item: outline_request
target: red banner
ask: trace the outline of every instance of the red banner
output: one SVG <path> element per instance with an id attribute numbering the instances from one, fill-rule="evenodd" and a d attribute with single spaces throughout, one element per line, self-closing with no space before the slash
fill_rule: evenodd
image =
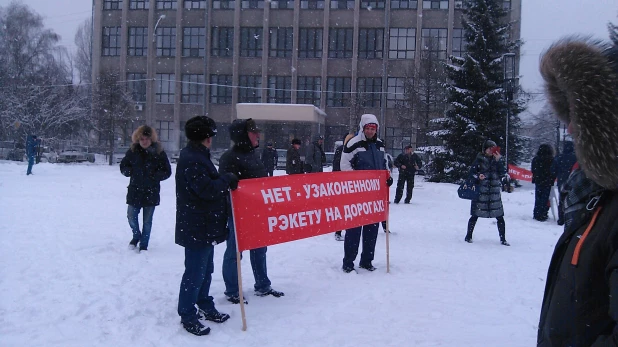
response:
<path id="1" fill-rule="evenodd" d="M 528 170 L 509 164 L 508 167 L 508 173 L 512 179 L 514 179 L 526 181 L 531 182 L 532 180 L 532 172 Z"/>
<path id="2" fill-rule="evenodd" d="M 239 181 L 239 187 L 231 193 L 237 241 L 239 251 L 247 250 L 301 239 L 386 220 L 388 213 L 388 187 L 386 183 L 389 173 L 384 170 L 368 170 L 325 173 L 302 174 L 243 180 Z"/>

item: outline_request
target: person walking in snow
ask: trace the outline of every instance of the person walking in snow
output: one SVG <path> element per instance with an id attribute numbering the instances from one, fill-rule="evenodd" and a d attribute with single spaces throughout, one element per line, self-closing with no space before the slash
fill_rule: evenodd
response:
<path id="1" fill-rule="evenodd" d="M 344 146 L 340 164 L 341 171 L 364 170 L 387 170 L 387 165 L 384 152 L 384 144 L 377 136 L 379 124 L 376 116 L 372 114 L 363 114 L 361 118 L 359 126 L 359 133 L 348 141 Z M 347 273 L 354 271 L 354 262 L 358 253 L 361 236 L 362 234 L 363 246 L 359 267 L 371 271 L 377 270 L 372 264 L 374 257 L 378 231 L 379 222 L 347 229 L 344 244 L 344 254 L 342 270 Z M 393 181 L 390 175 L 386 183 L 390 187 Z"/>
<path id="2" fill-rule="evenodd" d="M 37 135 L 30 135 L 27 137 L 26 150 L 26 154 L 28 161 L 27 175 L 31 175 L 32 173 L 32 168 L 34 164 L 36 155 L 37 153 L 37 147 L 39 146 L 40 142 L 40 141 L 37 137 Z"/>
<path id="3" fill-rule="evenodd" d="M 573 142 L 569 141 L 565 141 L 563 145 L 563 152 L 554 158 L 550 169 L 553 176 L 557 177 L 557 183 L 559 194 L 561 194 L 564 186 L 577 160 L 575 155 Z M 558 225 L 564 225 L 564 208 L 563 199 L 559 197 L 558 214 L 559 216 L 557 222 Z"/>
<path id="4" fill-rule="evenodd" d="M 220 175 L 211 160 L 210 151 L 214 137 L 217 132 L 216 123 L 211 118 L 204 116 L 196 116 L 186 122 L 185 131 L 188 142 L 179 155 L 175 177 L 176 189 L 176 213 L 175 242 L 184 248 L 185 258 L 184 263 L 185 269 L 180 286 L 178 305 L 178 313 L 181 318 L 181 323 L 188 332 L 199 336 L 209 334 L 210 328 L 203 325 L 200 319 L 221 323 L 230 318 L 228 314 L 218 312 L 209 293 L 214 266 L 213 261 L 214 245 L 224 242 L 228 236 L 227 221 L 228 217 L 227 200 L 229 189 L 236 189 L 239 179 L 232 173 Z"/>
<path id="5" fill-rule="evenodd" d="M 394 204 L 398 204 L 403 196 L 404 185 L 407 184 L 406 195 L 404 202 L 405 204 L 409 204 L 411 200 L 413 192 L 415 175 L 417 170 L 419 170 L 422 166 L 422 162 L 419 156 L 414 151 L 413 146 L 407 145 L 404 149 L 404 153 L 399 154 L 395 160 L 394 164 L 399 170 L 399 177 L 397 182 L 396 195 L 394 200 Z"/>
<path id="6" fill-rule="evenodd" d="M 127 216 L 133 235 L 129 245 L 131 249 L 136 249 L 139 242 L 139 251 L 146 251 L 148 248 L 154 211 L 156 206 L 160 204 L 160 182 L 167 179 L 171 176 L 171 167 L 167 156 L 159 142 L 156 131 L 148 125 L 142 125 L 132 133 L 132 146 L 126 153 L 120 164 L 120 172 L 125 176 L 130 178 L 126 200 L 128 207 Z M 143 209 L 143 222 L 141 232 L 139 225 L 138 216 Z"/>
<path id="7" fill-rule="evenodd" d="M 504 212 L 501 197 L 501 178 L 506 175 L 506 170 L 495 142 L 491 140 L 487 140 L 483 146 L 483 152 L 479 153 L 471 166 L 469 173 L 470 179 L 475 180 L 478 184 L 480 193 L 478 200 L 471 201 L 471 208 L 470 212 L 471 216 L 468 222 L 467 232 L 465 238 L 465 242 L 472 243 L 472 235 L 476 224 L 479 217 L 484 218 L 496 218 L 501 245 L 510 246 L 505 237 L 505 229 Z"/>
<path id="8" fill-rule="evenodd" d="M 233 173 L 241 180 L 255 178 L 267 177 L 266 169 L 256 154 L 256 150 L 259 146 L 259 136 L 260 130 L 253 119 L 237 119 L 229 126 L 230 137 L 234 144 L 232 148 L 226 151 L 219 160 L 219 170 L 220 174 Z M 236 239 L 233 220 L 230 214 L 228 222 L 229 233 L 226 250 L 224 255 L 222 271 L 226 289 L 225 293 L 227 300 L 235 304 L 240 303 L 237 267 L 236 249 Z M 271 286 L 271 282 L 267 274 L 267 265 L 266 260 L 267 246 L 250 250 L 250 259 L 255 281 L 254 289 L 257 296 L 264 296 L 271 295 L 275 297 L 282 297 L 285 293 L 274 290 Z"/>
<path id="9" fill-rule="evenodd" d="M 532 177 L 532 181 L 535 185 L 535 203 L 533 213 L 533 218 L 538 221 L 545 221 L 548 219 L 549 203 L 550 194 L 555 178 L 551 171 L 551 167 L 554 157 L 553 148 L 548 144 L 541 144 L 535 157 L 533 158 L 531 167 Z"/>
<path id="10" fill-rule="evenodd" d="M 272 142 L 268 142 L 261 155 L 261 159 L 266 169 L 268 177 L 272 177 L 277 164 L 278 158 L 276 149 L 273 148 Z"/>
<path id="11" fill-rule="evenodd" d="M 618 151 L 618 87 L 618 44 L 609 45 L 576 37 L 557 42 L 550 47 L 541 58 L 540 68 L 549 102 L 558 118 L 567 125 L 574 142 L 577 164 L 562 188 L 561 198 L 564 205 L 564 232 L 557 241 L 549 266 L 538 327 L 537 347 L 562 346 L 616 346 L 618 339 L 618 255 Z"/>

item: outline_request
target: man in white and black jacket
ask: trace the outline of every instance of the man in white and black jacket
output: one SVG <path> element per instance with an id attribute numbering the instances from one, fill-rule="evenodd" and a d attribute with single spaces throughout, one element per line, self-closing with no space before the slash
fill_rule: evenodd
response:
<path id="1" fill-rule="evenodd" d="M 358 134 L 347 142 L 344 146 L 340 164 L 341 171 L 364 170 L 387 170 L 387 166 L 383 143 L 377 136 L 379 125 L 378 121 L 375 115 L 371 114 L 365 114 L 361 116 L 360 126 Z M 348 273 L 354 270 L 354 262 L 358 253 L 359 248 L 361 233 L 363 237 L 363 249 L 358 267 L 371 271 L 376 269 L 372 264 L 374 257 L 376 243 L 378 231 L 378 223 L 371 224 L 357 227 L 346 230 L 346 235 L 344 243 L 344 248 L 343 271 Z M 392 185 L 393 180 L 390 176 L 387 182 L 388 186 Z"/>

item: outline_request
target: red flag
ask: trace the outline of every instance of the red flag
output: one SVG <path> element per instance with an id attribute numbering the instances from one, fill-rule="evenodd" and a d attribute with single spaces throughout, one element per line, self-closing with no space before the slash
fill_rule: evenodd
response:
<path id="1" fill-rule="evenodd" d="M 528 170 L 509 164 L 508 167 L 508 173 L 512 179 L 516 179 L 531 182 L 532 180 L 532 172 Z"/>
<path id="2" fill-rule="evenodd" d="M 282 176 L 245 180 L 241 180 L 238 188 L 231 194 L 238 247 L 239 251 L 247 250 L 315 236 L 349 228 L 383 221 L 387 219 L 388 211 L 388 187 L 386 183 L 389 173 L 384 170 L 366 170 L 328 173 L 318 173 Z"/>

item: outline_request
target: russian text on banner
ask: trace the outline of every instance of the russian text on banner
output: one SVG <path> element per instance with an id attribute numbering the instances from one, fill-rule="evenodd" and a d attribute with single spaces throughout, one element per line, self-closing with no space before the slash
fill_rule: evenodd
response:
<path id="1" fill-rule="evenodd" d="M 388 211 L 388 187 L 386 183 L 388 172 L 384 170 L 368 170 L 327 173 L 318 173 L 299 175 L 278 176 L 240 181 L 238 189 L 232 192 L 232 204 L 238 247 L 239 251 L 247 250 L 306 238 L 363 225 L 380 222 L 387 219 Z"/>
<path id="2" fill-rule="evenodd" d="M 514 179 L 531 182 L 532 178 L 532 172 L 528 170 L 509 164 L 508 167 L 508 172 L 511 178 Z"/>

